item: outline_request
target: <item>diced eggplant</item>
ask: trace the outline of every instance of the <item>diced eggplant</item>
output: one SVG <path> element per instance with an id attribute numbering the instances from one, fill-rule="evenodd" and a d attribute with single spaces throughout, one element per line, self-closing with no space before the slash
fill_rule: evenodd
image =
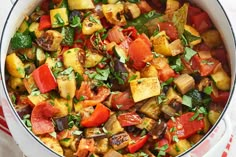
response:
<path id="1" fill-rule="evenodd" d="M 176 112 L 176 110 L 168 105 L 162 105 L 161 111 L 165 114 L 165 118 L 168 119 L 173 116 L 175 116 Z"/>
<path id="2" fill-rule="evenodd" d="M 219 46 L 222 45 L 222 40 L 220 34 L 217 30 L 213 29 L 212 29 L 210 30 L 209 30 L 205 32 L 202 34 L 201 35 L 202 38 L 205 44 L 211 48 L 214 48 Z"/>
<path id="3" fill-rule="evenodd" d="M 70 12 L 69 18 L 69 22 L 72 23 L 73 20 L 76 16 L 80 18 L 81 19 L 82 18 L 82 14 L 84 14 L 80 11 L 78 10 L 74 10 Z"/>
<path id="4" fill-rule="evenodd" d="M 31 105 L 23 104 L 25 105 L 19 104 L 21 105 L 16 105 L 15 108 L 17 112 L 21 119 L 23 119 L 24 116 L 28 114 L 31 114 L 32 110 L 33 109 L 29 106 Z"/>
<path id="5" fill-rule="evenodd" d="M 31 74 L 29 76 L 24 78 L 23 83 L 24 81 L 24 85 L 29 94 L 30 94 L 34 91 L 38 89 L 38 88 L 34 80 L 34 79 Z"/>
<path id="6" fill-rule="evenodd" d="M 194 81 L 193 77 L 187 74 L 183 74 L 181 75 L 174 80 L 174 82 L 177 87 L 177 88 L 181 94 L 185 94 L 186 93 L 192 89 L 193 89 L 195 85 L 195 81 Z"/>
<path id="7" fill-rule="evenodd" d="M 166 123 L 162 120 L 160 119 L 159 121 L 154 124 L 154 126 L 150 132 L 149 130 L 149 134 L 152 135 L 153 139 L 157 139 L 161 138 L 164 134 L 167 127 Z"/>
<path id="8" fill-rule="evenodd" d="M 26 75 L 30 75 L 36 68 L 35 64 L 30 62 L 25 64 L 24 63 L 24 67 Z"/>
<path id="9" fill-rule="evenodd" d="M 138 128 L 142 130 L 145 129 L 148 131 L 151 131 L 154 127 L 156 123 L 156 121 L 150 118 L 145 117 L 142 119 L 142 123 L 135 126 Z"/>
<path id="10" fill-rule="evenodd" d="M 21 58 L 28 61 L 34 61 L 36 57 L 36 52 L 35 54 L 36 50 L 36 46 L 35 48 L 34 43 L 32 47 L 33 48 L 29 48 L 19 49 L 18 52 L 20 53 L 16 54 L 21 57 L 19 58 Z"/>
<path id="11" fill-rule="evenodd" d="M 160 94 L 161 86 L 160 88 L 160 83 L 157 77 L 151 77 L 149 78 L 145 78 L 137 79 L 130 81 L 130 86 L 132 94 L 134 101 L 134 102 L 138 102 L 146 99 L 149 98 L 156 96 Z"/>
<path id="12" fill-rule="evenodd" d="M 160 115 L 161 111 L 161 108 L 159 104 L 158 105 L 157 97 L 152 97 L 154 98 L 150 98 L 147 102 L 146 101 L 140 109 L 139 112 L 140 112 L 148 116 L 149 117 L 154 119 L 157 120 L 159 115 Z"/>
<path id="13" fill-rule="evenodd" d="M 180 140 L 176 143 L 170 145 L 169 148 L 168 154 L 170 154 L 172 156 L 177 156 L 182 153 L 189 149 L 190 147 L 191 149 L 191 144 L 186 139 L 182 139 Z"/>
<path id="14" fill-rule="evenodd" d="M 124 129 L 120 124 L 118 120 L 117 119 L 116 115 L 114 113 L 113 116 L 112 114 L 106 123 L 105 123 L 104 127 L 109 135 L 113 135 L 123 131 Z"/>
<path id="15" fill-rule="evenodd" d="M 102 138 L 106 137 L 106 135 L 103 130 L 102 128 L 86 128 L 84 132 L 85 132 L 85 137 L 88 138 Z"/>
<path id="16" fill-rule="evenodd" d="M 66 117 L 54 118 L 54 120 L 57 132 L 58 130 L 59 132 L 69 128 L 68 123 L 68 116 L 64 116 Z"/>
<path id="17" fill-rule="evenodd" d="M 180 2 L 177 0 L 167 0 L 166 3 L 166 7 L 165 14 L 170 18 L 168 19 L 172 19 L 174 12 L 179 9 L 180 5 Z M 153 1 L 155 0 L 151 0 Z"/>
<path id="18" fill-rule="evenodd" d="M 137 4 L 133 3 L 126 2 L 125 5 L 125 9 L 124 7 L 126 15 L 129 19 L 134 19 L 140 16 L 141 15 L 141 11 Z"/>
<path id="19" fill-rule="evenodd" d="M 41 16 L 45 14 L 46 13 L 42 10 L 38 10 L 40 11 L 37 11 L 33 13 L 30 15 L 30 19 L 34 22 L 38 22 Z"/>
<path id="20" fill-rule="evenodd" d="M 126 147 L 127 146 L 128 146 L 130 139 L 129 135 L 125 132 L 121 133 L 114 135 L 113 136 L 109 138 L 109 142 L 110 144 L 113 148 L 113 149 L 118 150 Z"/>
<path id="21" fill-rule="evenodd" d="M 45 50 L 48 51 L 56 51 L 58 50 L 63 39 L 63 38 L 62 34 L 57 31 L 53 30 L 49 30 L 47 31 L 40 36 L 40 37 L 36 39 L 37 44 Z"/>
<path id="22" fill-rule="evenodd" d="M 123 157 L 123 155 L 113 149 L 111 149 L 103 155 L 105 156 L 103 157 Z"/>
<path id="23" fill-rule="evenodd" d="M 108 150 L 108 144 L 109 146 L 108 138 L 101 138 L 103 139 L 99 139 L 95 141 L 95 144 L 96 148 L 95 149 L 95 153 L 99 154 L 103 154 L 107 152 Z"/>

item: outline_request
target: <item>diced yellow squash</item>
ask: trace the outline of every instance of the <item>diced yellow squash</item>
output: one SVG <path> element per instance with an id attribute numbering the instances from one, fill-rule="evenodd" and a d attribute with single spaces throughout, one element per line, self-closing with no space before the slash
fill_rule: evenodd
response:
<path id="1" fill-rule="evenodd" d="M 127 22 L 126 21 L 124 14 L 124 4 L 120 3 L 121 4 L 103 4 L 102 6 L 102 10 L 104 15 L 108 22 L 110 22 L 112 24 L 121 26 L 125 26 Z"/>
<path id="2" fill-rule="evenodd" d="M 63 117 L 68 115 L 70 110 L 71 110 L 71 108 L 72 100 L 68 100 L 61 98 L 58 98 L 54 99 L 54 107 L 57 108 L 58 108 L 59 112 L 54 116 L 56 117 Z"/>
<path id="3" fill-rule="evenodd" d="M 201 43 L 202 40 L 201 39 L 200 33 L 194 28 L 189 25 L 185 25 L 184 28 L 185 34 L 188 34 L 197 38 L 199 39 L 194 40 L 189 43 L 190 46 L 194 46 L 200 43 Z"/>
<path id="4" fill-rule="evenodd" d="M 160 83 L 157 77 L 152 77 L 148 78 L 144 78 L 132 80 L 130 83 L 130 87 L 131 91 L 134 101 L 134 102 L 138 102 L 152 97 L 156 96 L 160 94 L 161 86 L 160 88 Z"/>
<path id="5" fill-rule="evenodd" d="M 185 94 L 186 93 L 195 87 L 195 82 L 192 76 L 191 76 L 187 74 L 182 74 L 174 80 L 174 82 L 178 90 L 181 94 Z"/>
<path id="6" fill-rule="evenodd" d="M 23 21 L 20 26 L 18 30 L 19 32 L 24 33 L 28 31 L 29 27 L 29 26 L 26 20 L 23 20 Z"/>
<path id="7" fill-rule="evenodd" d="M 67 10 L 66 8 L 58 8 L 54 9 L 51 9 L 50 12 L 50 17 L 52 25 L 52 28 L 56 28 L 68 25 L 69 23 L 68 17 Z"/>
<path id="8" fill-rule="evenodd" d="M 26 89 L 24 85 L 23 79 L 22 78 L 18 78 L 16 77 L 10 76 L 8 81 L 9 85 L 13 90 L 18 91 L 22 91 L 20 92 L 26 91 Z"/>
<path id="9" fill-rule="evenodd" d="M 158 76 L 158 72 L 156 68 L 154 67 L 156 66 L 150 65 L 148 66 L 146 66 L 141 72 L 141 77 L 144 78 L 153 77 L 157 77 Z"/>
<path id="10" fill-rule="evenodd" d="M 79 48 L 74 48 L 70 49 L 63 53 L 63 62 L 65 67 L 67 68 L 71 67 L 73 68 L 75 72 L 77 72 L 82 75 L 84 71 L 83 65 L 80 62 L 82 55 L 81 57 L 81 52 L 83 52 L 83 49 Z"/>
<path id="11" fill-rule="evenodd" d="M 230 89 L 231 81 L 230 77 L 229 76 L 222 67 L 221 63 L 218 67 L 217 66 L 213 74 L 211 74 L 211 76 L 215 83 L 217 88 L 221 90 L 228 90 Z"/>
<path id="12" fill-rule="evenodd" d="M 184 47 L 180 39 L 177 39 L 175 40 L 169 44 L 170 52 L 171 50 L 171 55 L 174 56 L 181 54 L 184 52 Z"/>
<path id="13" fill-rule="evenodd" d="M 90 51 L 86 51 L 86 55 L 84 67 L 89 68 L 94 67 L 99 63 L 102 61 L 103 57 L 103 56 L 97 53 L 92 52 Z"/>
<path id="14" fill-rule="evenodd" d="M 55 138 L 51 136 L 46 136 L 44 137 L 40 137 L 40 139 L 44 144 L 57 153 L 62 156 L 63 156 L 63 150 L 58 140 Z"/>
<path id="15" fill-rule="evenodd" d="M 34 79 L 31 74 L 29 76 L 24 78 L 23 83 L 24 81 L 24 85 L 29 94 L 33 93 L 31 92 L 38 88 L 34 80 Z"/>
<path id="16" fill-rule="evenodd" d="M 36 105 L 47 100 L 48 98 L 48 96 L 44 94 L 35 95 L 31 94 L 28 96 L 28 97 L 31 102 L 35 105 Z"/>
<path id="17" fill-rule="evenodd" d="M 156 69 L 160 70 L 166 67 L 167 64 L 168 66 L 168 59 L 164 57 L 160 57 L 156 58 L 153 58 L 152 63 L 153 67 L 154 65 Z"/>
<path id="18" fill-rule="evenodd" d="M 148 116 L 149 117 L 154 119 L 157 120 L 159 115 L 160 115 L 161 111 L 161 107 L 157 100 L 157 97 L 152 97 L 154 98 L 151 98 L 146 102 L 143 104 L 139 111 L 140 112 Z"/>
<path id="19" fill-rule="evenodd" d="M 142 119 L 142 123 L 135 126 L 140 129 L 147 129 L 145 130 L 149 131 L 153 129 L 154 126 L 155 128 L 155 125 L 156 121 L 150 118 L 145 117 Z"/>
<path id="20" fill-rule="evenodd" d="M 163 31 L 159 33 L 156 36 L 152 37 L 151 36 L 151 41 L 153 45 L 154 49 L 155 52 L 161 54 L 165 56 L 172 56 L 171 50 L 170 49 L 168 40 L 165 32 Z"/>
<path id="21" fill-rule="evenodd" d="M 76 86 L 76 80 L 75 75 L 73 70 L 69 75 L 60 75 L 57 77 L 58 89 L 61 97 L 69 100 L 74 98 L 73 97 L 75 96 Z"/>
<path id="22" fill-rule="evenodd" d="M 103 154 L 107 152 L 108 151 L 108 147 L 109 141 L 108 143 L 108 138 L 101 138 L 103 139 L 99 139 L 95 141 L 96 148 L 95 149 L 95 153 L 99 154 Z"/>
<path id="23" fill-rule="evenodd" d="M 103 30 L 103 24 L 102 26 L 100 19 L 98 18 L 100 17 L 94 14 L 91 14 L 85 18 L 82 24 L 82 33 L 85 35 L 90 35 L 97 31 L 101 30 L 102 28 Z"/>
<path id="24" fill-rule="evenodd" d="M 191 149 L 191 145 L 186 139 L 182 139 L 180 140 L 176 143 L 170 145 L 169 148 L 168 154 L 170 154 L 172 156 L 177 156 L 182 153 L 189 149 L 190 147 Z"/>
<path id="25" fill-rule="evenodd" d="M 34 22 L 30 24 L 32 25 L 29 26 L 29 31 L 35 33 L 33 34 L 37 37 L 35 38 L 39 38 L 44 32 L 45 31 L 39 30 L 39 23 L 38 22 Z"/>
<path id="26" fill-rule="evenodd" d="M 214 48 L 219 46 L 223 44 L 221 43 L 223 43 L 219 32 L 215 29 L 210 29 L 212 30 L 209 30 L 205 32 L 202 34 L 201 35 L 202 38 L 205 44 L 211 48 Z"/>
<path id="27" fill-rule="evenodd" d="M 166 3 L 166 8 L 165 13 L 168 17 L 168 19 L 172 19 L 172 17 L 175 11 L 179 9 L 180 5 L 179 1 L 177 0 L 167 0 Z"/>
<path id="28" fill-rule="evenodd" d="M 219 118 L 221 114 L 219 111 L 210 110 L 208 114 L 208 118 L 211 124 L 214 125 L 217 121 Z"/>
<path id="29" fill-rule="evenodd" d="M 94 9 L 95 7 L 93 3 L 92 0 L 68 0 L 69 9 L 72 10 L 79 10 Z"/>
<path id="30" fill-rule="evenodd" d="M 6 68 L 9 74 L 12 76 L 20 78 L 24 78 L 25 76 L 25 72 L 24 65 L 22 61 L 20 59 L 16 54 L 14 51 L 13 53 L 12 53 L 8 55 L 7 54 L 6 61 Z"/>

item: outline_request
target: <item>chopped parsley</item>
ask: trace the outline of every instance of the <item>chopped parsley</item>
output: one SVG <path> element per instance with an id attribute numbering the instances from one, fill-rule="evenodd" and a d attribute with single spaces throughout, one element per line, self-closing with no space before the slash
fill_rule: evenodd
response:
<path id="1" fill-rule="evenodd" d="M 185 47 L 185 52 L 184 56 L 185 60 L 189 62 L 194 55 L 198 53 L 192 49 L 188 47 Z"/>
<path id="2" fill-rule="evenodd" d="M 70 26 L 74 28 L 77 27 L 80 29 L 82 28 L 81 20 L 79 16 L 74 16 L 72 19 Z"/>
<path id="3" fill-rule="evenodd" d="M 211 94 L 213 90 L 212 86 L 208 86 L 204 88 L 203 92 L 209 95 L 211 95 Z"/>
<path id="4" fill-rule="evenodd" d="M 186 95 L 183 95 L 183 96 L 182 100 L 183 98 L 182 104 L 184 104 L 184 105 L 189 107 L 192 108 L 192 98 Z"/>
<path id="5" fill-rule="evenodd" d="M 55 14 L 54 18 L 55 18 L 57 23 L 55 24 L 64 25 L 64 21 L 59 13 L 58 13 L 56 14 Z"/>

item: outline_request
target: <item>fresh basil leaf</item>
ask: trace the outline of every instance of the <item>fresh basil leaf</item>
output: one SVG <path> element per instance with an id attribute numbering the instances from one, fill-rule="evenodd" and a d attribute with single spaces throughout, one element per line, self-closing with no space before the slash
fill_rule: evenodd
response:
<path id="1" fill-rule="evenodd" d="M 185 52 L 184 56 L 185 60 L 189 62 L 194 55 L 198 53 L 192 49 L 188 47 L 185 47 Z"/>

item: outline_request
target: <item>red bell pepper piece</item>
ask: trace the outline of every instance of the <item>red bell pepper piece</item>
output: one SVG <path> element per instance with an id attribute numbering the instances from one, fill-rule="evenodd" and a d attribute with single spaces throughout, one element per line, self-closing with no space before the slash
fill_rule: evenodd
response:
<path id="1" fill-rule="evenodd" d="M 170 119 L 167 123 L 168 130 L 169 129 L 174 128 L 174 131 L 170 133 L 173 135 L 177 135 L 179 137 L 177 138 L 183 139 L 187 138 L 201 130 L 204 129 L 204 121 L 205 120 L 196 118 L 197 119 L 190 119 L 196 114 L 193 112 L 189 112 L 184 114 L 179 117 L 175 118 L 175 120 Z M 203 115 L 199 115 L 200 118 Z"/>
<path id="2" fill-rule="evenodd" d="M 50 15 L 42 15 L 40 19 L 39 26 L 39 30 L 43 30 L 46 29 L 51 28 L 51 24 Z"/>
<path id="3" fill-rule="evenodd" d="M 128 50 L 128 53 L 133 66 L 136 70 L 140 70 L 145 67 L 146 63 L 147 62 L 151 60 L 153 56 L 151 50 L 150 46 L 146 43 L 146 41 L 141 38 L 138 38 L 132 42 L 131 43 Z"/>
<path id="4" fill-rule="evenodd" d="M 202 33 L 211 28 L 213 25 L 207 13 L 206 12 L 202 12 L 198 14 L 193 16 L 192 17 L 191 19 L 193 27 L 195 27 L 199 33 Z"/>
<path id="5" fill-rule="evenodd" d="M 178 39 L 178 33 L 177 29 L 172 22 L 162 22 L 158 23 L 158 24 L 160 28 L 160 31 L 165 31 L 167 36 L 171 39 L 169 40 L 173 40 L 171 41 Z"/>
<path id="6" fill-rule="evenodd" d="M 113 109 L 123 110 L 127 110 L 133 106 L 135 105 L 135 103 L 132 97 L 131 98 L 131 93 L 127 91 L 123 92 L 121 92 L 114 94 L 111 95 L 112 99 L 111 97 L 111 104 Z"/>
<path id="7" fill-rule="evenodd" d="M 46 93 L 52 90 L 57 88 L 57 83 L 52 73 L 47 64 L 44 64 L 42 65 L 35 70 L 33 71 L 32 75 L 37 86 L 40 90 L 41 93 Z"/>
<path id="8" fill-rule="evenodd" d="M 90 117 L 83 119 L 82 118 L 81 125 L 84 127 L 97 127 L 99 126 L 108 120 L 110 115 L 110 111 L 107 107 L 100 103 L 98 103 L 94 111 Z"/>
<path id="9" fill-rule="evenodd" d="M 34 134 L 39 135 L 54 132 L 54 127 L 53 123 L 51 119 L 55 114 L 59 112 L 59 109 L 56 108 L 50 104 L 46 102 L 41 102 L 43 103 L 38 104 L 34 107 L 32 111 L 31 118 L 32 130 Z"/>
<path id="10" fill-rule="evenodd" d="M 130 136 L 132 140 L 133 141 L 134 141 L 133 143 L 128 145 L 128 149 L 130 153 L 134 153 L 143 147 L 148 140 L 149 136 L 147 135 L 141 137 L 139 136 L 133 137 L 135 136 L 131 135 Z"/>
<path id="11" fill-rule="evenodd" d="M 191 5 L 189 5 L 188 9 L 188 13 L 187 20 L 190 25 L 192 22 L 191 20 L 192 16 L 196 15 L 202 12 L 203 11 L 199 8 Z"/>
<path id="12" fill-rule="evenodd" d="M 120 123 L 122 127 L 136 125 L 141 123 L 142 122 L 142 118 L 136 113 L 134 112 L 127 112 L 129 113 L 124 113 L 119 115 L 117 118 Z"/>

